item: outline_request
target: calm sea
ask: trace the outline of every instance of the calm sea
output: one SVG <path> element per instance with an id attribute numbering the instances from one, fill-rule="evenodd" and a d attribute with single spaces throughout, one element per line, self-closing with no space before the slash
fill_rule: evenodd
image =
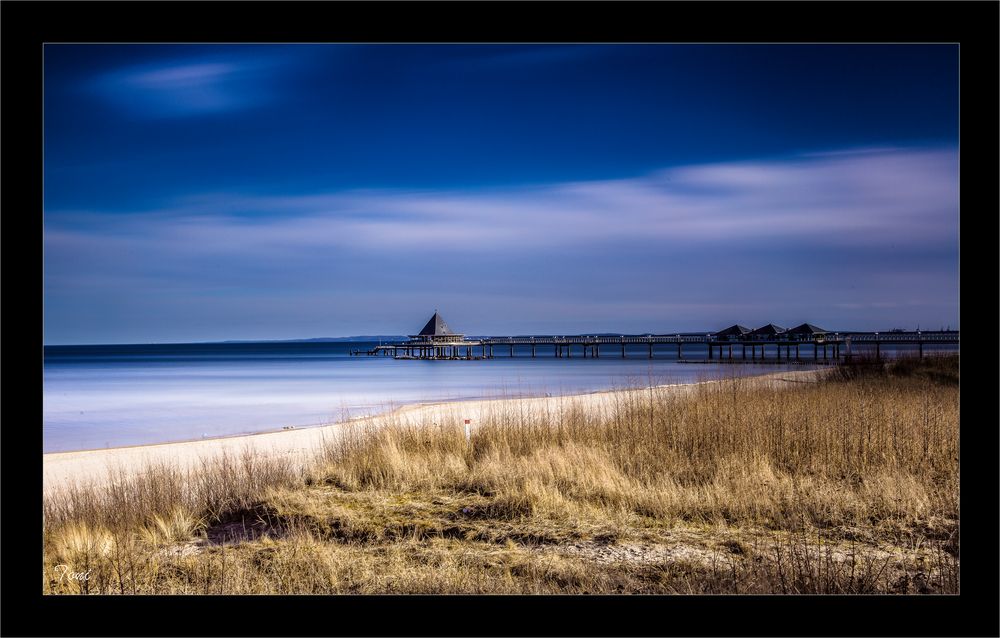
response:
<path id="1" fill-rule="evenodd" d="M 576 393 L 653 383 L 686 383 L 735 375 L 749 375 L 780 371 L 784 366 L 678 363 L 674 347 L 660 345 L 653 360 L 648 359 L 645 346 L 636 346 L 623 360 L 617 347 L 606 346 L 600 359 L 575 357 L 554 359 L 550 352 L 531 360 L 530 349 L 518 349 L 510 359 L 506 348 L 495 348 L 496 359 L 484 361 L 431 361 L 397 360 L 386 357 L 350 357 L 350 349 L 369 349 L 373 343 L 248 343 L 92 346 L 46 346 L 44 353 L 44 452 L 55 452 L 196 439 L 274 430 L 291 425 L 302 427 L 321 425 L 414 402 Z M 686 346 L 685 358 L 705 358 L 708 351 Z"/>

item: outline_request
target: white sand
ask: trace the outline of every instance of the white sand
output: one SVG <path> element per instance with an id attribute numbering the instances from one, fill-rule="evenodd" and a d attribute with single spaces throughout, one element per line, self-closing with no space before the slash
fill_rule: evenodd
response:
<path id="1" fill-rule="evenodd" d="M 248 449 L 267 456 L 287 456 L 295 465 L 308 463 L 324 441 L 337 436 L 345 427 L 344 422 L 332 425 L 205 440 L 72 452 L 43 454 L 43 485 L 46 492 L 71 483 L 104 482 L 111 471 L 137 472 L 150 464 L 171 464 L 183 469 L 224 454 L 237 455 Z M 610 414 L 629 397 L 646 400 L 651 392 L 657 395 L 692 392 L 696 384 L 679 384 L 642 389 L 605 391 L 587 394 L 549 397 L 484 400 L 408 405 L 386 414 L 367 417 L 353 421 L 378 426 L 388 423 L 415 424 L 461 424 L 468 418 L 472 427 L 493 415 L 505 414 L 514 416 L 548 414 L 554 419 L 568 410 L 583 410 Z M 824 370 L 780 372 L 763 376 L 744 378 L 752 383 L 779 387 L 815 380 Z"/>

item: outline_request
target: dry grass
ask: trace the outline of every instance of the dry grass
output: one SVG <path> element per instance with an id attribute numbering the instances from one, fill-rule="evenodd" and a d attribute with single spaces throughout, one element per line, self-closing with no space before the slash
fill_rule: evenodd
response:
<path id="1" fill-rule="evenodd" d="M 45 496 L 44 504 L 45 591 L 60 592 L 88 591 L 134 593 L 142 591 L 137 574 L 158 574 L 158 560 L 162 547 L 193 539 L 211 525 L 225 521 L 227 516 L 240 515 L 259 501 L 260 496 L 268 487 L 301 484 L 301 479 L 288 465 L 277 459 L 266 459 L 249 452 L 236 457 L 224 456 L 204 463 L 195 471 L 183 472 L 166 465 L 155 465 L 136 475 L 110 469 L 109 481 L 102 485 L 76 485 Z M 87 578 L 71 578 L 67 572 L 79 574 L 90 573 Z"/>
<path id="2" fill-rule="evenodd" d="M 460 421 L 406 426 L 398 422 L 346 425 L 344 435 L 326 444 L 307 476 L 298 477 L 278 463 L 253 456 L 226 460 L 186 477 L 161 466 L 140 477 L 119 476 L 109 489 L 79 488 L 46 501 L 45 592 L 366 593 L 637 593 L 672 592 L 899 593 L 958 592 L 959 450 L 958 356 L 882 364 L 860 361 L 823 382 L 766 387 L 745 378 L 701 385 L 689 396 L 648 389 L 620 393 L 607 413 L 575 409 L 527 414 L 514 403 L 502 403 L 467 438 Z M 85 582 L 52 576 L 57 563 L 94 570 Z"/>

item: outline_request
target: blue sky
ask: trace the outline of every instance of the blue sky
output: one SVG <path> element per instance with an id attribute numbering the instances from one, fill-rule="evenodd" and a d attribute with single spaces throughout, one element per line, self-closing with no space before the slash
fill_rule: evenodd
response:
<path id="1" fill-rule="evenodd" d="M 46 45 L 45 54 L 45 343 L 120 343 L 289 338 L 412 332 L 437 308 L 455 328 L 471 334 L 689 331 L 744 325 L 815 323 L 835 330 L 958 326 L 958 47 L 947 45 L 716 46 L 698 45 Z"/>

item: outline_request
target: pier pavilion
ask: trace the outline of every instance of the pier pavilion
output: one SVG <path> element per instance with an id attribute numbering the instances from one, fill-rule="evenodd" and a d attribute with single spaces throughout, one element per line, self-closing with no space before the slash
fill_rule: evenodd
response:
<path id="1" fill-rule="evenodd" d="M 460 358 L 463 354 L 460 347 L 465 346 L 464 358 L 472 358 L 472 342 L 466 342 L 464 334 L 456 333 L 452 331 L 436 309 L 434 314 L 418 334 L 409 336 L 410 340 L 404 346 L 408 357 L 421 358 Z"/>
<path id="2" fill-rule="evenodd" d="M 786 329 L 771 323 L 769 323 L 750 332 L 750 340 L 764 340 L 771 341 L 779 339 L 786 333 Z"/>
<path id="3" fill-rule="evenodd" d="M 825 330 L 809 323 L 804 323 L 796 327 L 787 329 L 786 333 L 790 339 L 797 340 L 822 340 L 830 331 Z"/>
<path id="4" fill-rule="evenodd" d="M 739 341 L 745 338 L 751 331 L 751 329 L 735 323 L 734 325 L 713 334 L 719 340 Z"/>

